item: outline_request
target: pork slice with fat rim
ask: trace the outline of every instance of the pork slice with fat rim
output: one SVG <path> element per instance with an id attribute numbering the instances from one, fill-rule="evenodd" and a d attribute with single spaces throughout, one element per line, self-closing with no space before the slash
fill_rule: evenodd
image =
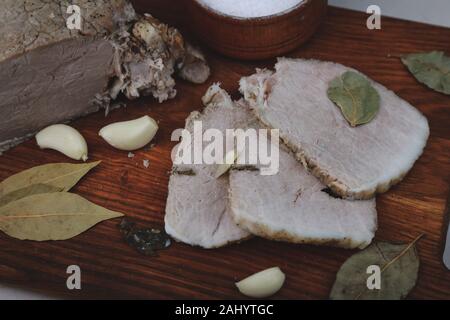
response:
<path id="1" fill-rule="evenodd" d="M 348 71 L 358 71 L 336 63 L 313 60 L 293 59 L 279 59 L 274 72 L 267 70 L 258 70 L 256 74 L 240 79 L 240 89 L 246 100 L 254 110 L 257 116 L 266 126 L 279 129 L 281 137 L 296 156 L 311 172 L 336 193 L 349 199 L 369 199 L 379 192 L 384 192 L 404 177 L 422 153 L 429 135 L 429 128 L 427 120 L 418 110 L 383 86 L 369 79 L 371 83 L 380 95 L 380 110 L 372 122 L 352 128 L 342 115 L 340 109 L 326 96 L 330 81 Z"/>
<path id="2" fill-rule="evenodd" d="M 180 164 L 174 165 L 169 182 L 169 192 L 166 205 L 165 224 L 165 229 L 167 233 L 176 239 L 185 243 L 206 248 L 215 248 L 248 238 L 250 234 L 237 226 L 232 220 L 229 210 L 228 196 L 229 182 L 227 173 L 217 179 L 215 175 L 217 169 L 217 165 L 197 164 Z M 237 108 L 226 93 L 214 85 L 208 91 L 203 100 L 207 107 L 201 112 L 193 112 L 186 120 L 186 129 L 193 135 L 194 121 L 200 121 L 204 130 L 211 128 L 217 129 L 224 133 L 226 129 L 233 129 L 245 115 L 245 110 Z M 180 143 L 177 147 L 184 149 L 189 147 Z"/>
<path id="3" fill-rule="evenodd" d="M 230 211 L 236 223 L 242 228 L 257 236 L 273 240 L 320 245 L 326 245 L 347 248 L 364 248 L 370 244 L 377 228 L 377 216 L 375 199 L 350 201 L 333 196 L 321 182 L 307 171 L 295 158 L 292 152 L 282 144 L 279 153 L 279 172 L 274 175 L 261 175 L 259 171 L 249 170 L 230 169 Z"/>

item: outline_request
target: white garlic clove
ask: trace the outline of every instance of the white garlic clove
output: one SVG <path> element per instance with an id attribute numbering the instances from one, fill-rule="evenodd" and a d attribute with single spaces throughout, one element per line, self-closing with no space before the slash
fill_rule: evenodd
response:
<path id="1" fill-rule="evenodd" d="M 52 149 L 58 151 L 75 160 L 81 160 L 86 161 L 88 158 L 88 149 L 87 144 L 84 138 L 76 129 L 64 124 L 56 124 L 45 128 L 38 132 L 35 137 L 38 145 L 41 149 Z"/>
<path id="2" fill-rule="evenodd" d="M 136 150 L 141 148 L 148 144 L 154 137 L 158 130 L 158 126 L 155 120 L 147 115 L 134 120 L 113 123 L 104 127 L 99 131 L 99 135 L 109 144 L 114 147 L 121 150 L 130 151 Z"/>
<path id="3" fill-rule="evenodd" d="M 241 293 L 247 296 L 254 298 L 265 298 L 270 296 L 274 294 L 280 290 L 284 283 L 285 279 L 285 274 L 281 271 L 279 267 L 273 267 L 254 274 L 236 283 L 236 285 Z"/>
<path id="4" fill-rule="evenodd" d="M 231 166 L 235 163 L 236 160 L 238 155 L 237 154 L 234 150 L 230 150 L 226 155 L 222 164 L 217 165 L 217 168 L 215 174 L 214 173 L 215 178 L 218 178 L 230 170 Z"/>

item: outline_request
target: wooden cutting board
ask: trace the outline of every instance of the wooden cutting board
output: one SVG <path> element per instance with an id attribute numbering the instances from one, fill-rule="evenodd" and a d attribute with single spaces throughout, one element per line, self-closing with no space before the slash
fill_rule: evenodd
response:
<path id="1" fill-rule="evenodd" d="M 328 297 L 336 273 L 343 262 L 356 251 L 272 242 L 257 238 L 221 249 L 205 250 L 176 243 L 156 257 L 144 257 L 124 243 L 117 227 L 119 220 L 103 222 L 83 234 L 69 241 L 41 243 L 15 240 L 0 233 L 0 282 L 6 282 L 55 294 L 83 298 L 242 298 L 234 286 L 235 281 L 266 267 L 280 266 L 287 276 L 286 284 L 274 298 L 324 299 Z M 427 236 L 418 243 L 421 264 L 418 284 L 409 297 L 422 299 L 439 298 L 450 299 L 450 271 L 446 270 L 442 262 L 444 212 L 450 184 L 450 97 L 432 91 L 417 82 L 408 72 L 398 58 L 388 57 L 417 51 L 443 50 L 450 54 L 450 30 L 416 23 L 384 18 L 381 31 L 370 31 L 365 28 L 366 14 L 331 8 L 326 22 L 307 45 L 289 55 L 293 57 L 312 58 L 335 61 L 358 69 L 395 92 L 422 111 L 430 121 L 431 135 L 425 151 L 405 180 L 378 198 L 379 228 L 375 239 L 390 241 L 409 242 L 423 232 Z M 89 143 L 91 160 L 104 160 L 101 165 L 80 182 L 74 191 L 94 202 L 110 209 L 123 212 L 142 226 L 163 228 L 163 217 L 167 193 L 168 173 L 171 167 L 170 153 L 174 143 L 169 141 L 173 129 L 184 127 L 184 120 L 191 111 L 200 109 L 202 95 L 211 83 L 220 81 L 224 88 L 238 98 L 237 83 L 241 76 L 251 74 L 256 67 L 273 67 L 274 61 L 242 63 L 207 52 L 213 73 L 207 84 L 198 86 L 178 81 L 178 96 L 173 100 L 160 104 L 150 98 L 128 103 L 128 107 L 113 111 L 107 119 L 101 112 L 73 122 L 74 127 L 81 131 Z M 156 139 L 156 146 L 148 151 L 140 150 L 132 160 L 123 152 L 112 149 L 96 134 L 100 128 L 110 122 L 135 118 L 146 113 L 158 120 L 161 128 Z M 0 180 L 31 166 L 52 162 L 67 162 L 67 158 L 55 152 L 39 150 L 34 141 L 30 140 L 0 156 Z M 66 267 L 73 264 L 80 265 L 82 272 L 82 289 L 73 291 L 66 290 Z M 151 160 L 149 168 L 145 168 L 141 162 L 145 159 Z"/>

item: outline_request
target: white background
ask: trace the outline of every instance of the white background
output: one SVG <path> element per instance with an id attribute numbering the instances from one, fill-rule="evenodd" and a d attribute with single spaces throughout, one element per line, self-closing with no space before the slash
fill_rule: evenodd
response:
<path id="1" fill-rule="evenodd" d="M 405 19 L 450 27 L 450 0 L 329 0 L 331 5 L 365 11 L 369 5 L 375 4 L 380 6 L 382 15 L 390 16 Z M 6 286 L 0 285 L 0 299 L 43 299 L 51 297 L 37 293 Z"/>
<path id="2" fill-rule="evenodd" d="M 366 11 L 367 7 L 372 4 L 380 6 L 382 15 L 389 16 L 443 26 L 450 27 L 450 0 L 329 0 L 330 5 L 348 8 L 362 11 Z"/>

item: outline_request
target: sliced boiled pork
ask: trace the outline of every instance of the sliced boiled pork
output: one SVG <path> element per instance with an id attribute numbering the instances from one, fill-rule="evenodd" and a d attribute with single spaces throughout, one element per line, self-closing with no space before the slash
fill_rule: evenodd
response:
<path id="1" fill-rule="evenodd" d="M 216 178 L 217 165 L 196 164 L 184 165 L 174 165 L 169 183 L 169 192 L 166 206 L 165 225 L 166 232 L 174 238 L 187 244 L 210 248 L 218 247 L 247 238 L 251 235 L 237 226 L 232 219 L 229 210 L 228 198 L 229 180 L 227 175 Z M 201 121 L 203 129 L 214 128 L 223 132 L 227 129 L 233 129 L 246 114 L 245 110 L 237 109 L 227 94 L 219 90 L 218 86 L 212 86 L 204 98 L 206 107 L 202 113 L 193 112 L 186 121 L 186 129 L 193 134 L 194 121 Z M 189 148 L 185 147 L 180 144 L 178 148 Z"/>
<path id="2" fill-rule="evenodd" d="M 296 157 L 317 177 L 336 193 L 346 198 L 361 199 L 371 198 L 378 192 L 383 192 L 403 178 L 421 154 L 426 144 L 429 133 L 428 122 L 422 114 L 408 103 L 383 86 L 371 80 L 372 85 L 378 92 L 381 98 L 379 112 L 371 122 L 357 127 L 351 127 L 343 116 L 340 110 L 327 96 L 327 90 L 331 80 L 352 69 L 337 63 L 297 59 L 280 59 L 275 67 L 275 72 L 260 70 L 254 75 L 241 79 L 240 88 L 246 100 L 253 108 L 259 119 L 267 126 L 280 129 L 280 136 L 295 153 Z"/>
<path id="3" fill-rule="evenodd" d="M 231 214 L 238 225 L 253 234 L 267 239 L 297 243 L 304 243 L 335 246 L 346 248 L 363 248 L 370 244 L 377 228 L 377 215 L 374 199 L 352 201 L 336 198 L 329 194 L 323 184 L 306 170 L 295 158 L 293 154 L 284 148 L 280 148 L 279 159 L 279 173 L 271 176 L 263 176 L 254 171 L 230 170 L 230 200 Z"/>
<path id="4" fill-rule="evenodd" d="M 177 239 L 186 243 L 207 248 L 217 247 L 246 238 L 251 234 L 270 239 L 301 243 L 332 245 L 348 248 L 365 247 L 372 241 L 377 224 L 375 200 L 361 201 L 350 201 L 335 198 L 325 191 L 325 186 L 305 170 L 301 164 L 295 160 L 294 156 L 282 146 L 280 150 L 280 163 L 279 172 L 274 175 L 261 175 L 258 169 L 263 166 L 242 165 L 236 164 L 230 171 L 219 178 L 215 178 L 216 167 L 212 165 L 175 166 L 170 178 L 165 220 L 167 232 Z M 207 108 L 201 113 L 194 112 L 187 120 L 186 128 L 192 131 L 193 121 L 202 119 L 203 129 L 216 128 L 222 131 L 226 129 L 249 128 L 259 129 L 261 126 L 248 106 L 241 102 L 232 102 L 225 91 L 213 85 L 204 98 Z"/>

